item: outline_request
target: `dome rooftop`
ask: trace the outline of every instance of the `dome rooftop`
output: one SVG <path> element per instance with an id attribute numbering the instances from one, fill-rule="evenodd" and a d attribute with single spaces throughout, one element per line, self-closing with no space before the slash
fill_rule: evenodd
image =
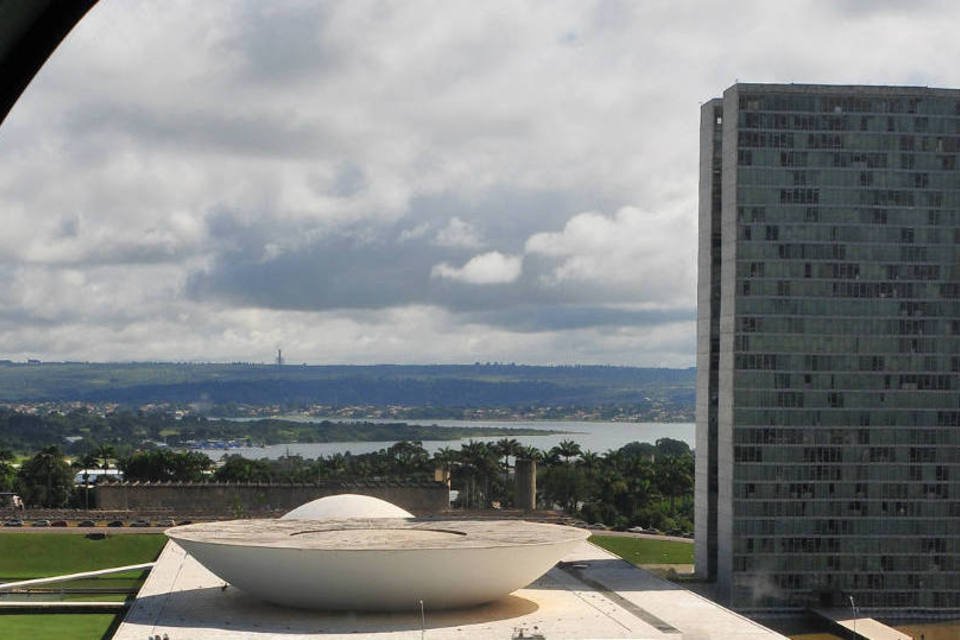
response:
<path id="1" fill-rule="evenodd" d="M 328 520 L 384 518 L 414 518 L 413 514 L 387 501 L 370 496 L 353 494 L 338 494 L 317 499 L 302 505 L 283 515 L 280 519 L 319 520 Z"/>

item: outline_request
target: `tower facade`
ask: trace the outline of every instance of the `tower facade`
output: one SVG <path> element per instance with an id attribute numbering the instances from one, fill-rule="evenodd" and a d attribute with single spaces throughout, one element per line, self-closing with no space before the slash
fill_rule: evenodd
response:
<path id="1" fill-rule="evenodd" d="M 960 612 L 960 157 L 960 91 L 929 88 L 737 84 L 701 107 L 701 139 L 697 418 L 696 559 L 698 574 L 716 580 L 719 597 L 741 611 L 765 611 L 848 605 L 850 596 L 862 610 L 928 613 Z"/>

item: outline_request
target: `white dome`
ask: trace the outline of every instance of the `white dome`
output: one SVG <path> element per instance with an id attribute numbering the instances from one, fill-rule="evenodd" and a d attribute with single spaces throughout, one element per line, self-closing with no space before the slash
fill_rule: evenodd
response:
<path id="1" fill-rule="evenodd" d="M 353 494 L 341 494 L 325 497 L 306 503 L 282 516 L 281 519 L 298 519 L 311 520 L 368 518 L 414 518 L 413 514 L 387 501 L 370 496 Z"/>

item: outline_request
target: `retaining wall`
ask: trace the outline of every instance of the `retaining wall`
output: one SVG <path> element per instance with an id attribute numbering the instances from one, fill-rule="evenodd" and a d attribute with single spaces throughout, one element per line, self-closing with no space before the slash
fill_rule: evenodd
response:
<path id="1" fill-rule="evenodd" d="M 388 501 L 417 515 L 426 515 L 449 510 L 449 493 L 445 484 L 433 482 L 405 484 L 383 482 L 349 483 L 326 485 L 289 484 L 180 483 L 123 483 L 98 485 L 91 491 L 95 508 L 103 510 L 169 510 L 175 512 L 222 514 L 236 517 L 262 512 L 287 511 L 317 498 L 344 493 L 351 493 L 372 496 Z"/>

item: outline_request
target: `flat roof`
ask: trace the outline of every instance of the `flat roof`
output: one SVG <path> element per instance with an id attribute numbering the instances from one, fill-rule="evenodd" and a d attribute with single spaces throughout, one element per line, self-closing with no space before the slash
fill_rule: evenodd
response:
<path id="1" fill-rule="evenodd" d="M 397 518 L 353 519 L 333 520 L 255 519 L 200 523 L 171 528 L 166 532 L 171 539 L 231 546 L 285 548 L 335 551 L 483 548 L 550 544 L 585 539 L 589 534 L 584 529 L 549 524 L 510 520 L 413 520 Z"/>
<path id="2" fill-rule="evenodd" d="M 688 640 L 782 640 L 786 638 L 707 599 L 635 567 L 585 540 L 559 564 L 531 585 L 497 601 L 467 609 L 424 613 L 423 639 L 456 638 L 462 640 L 529 637 L 538 632 L 548 639 L 617 638 Z M 419 611 L 384 613 L 322 612 L 292 609 L 264 603 L 233 587 L 225 587 L 224 582 L 205 569 L 174 542 L 167 544 L 113 640 L 141 640 L 152 635 L 167 635 L 173 640 L 296 640 L 300 638 L 351 639 L 362 637 L 393 640 L 422 638 Z"/>

